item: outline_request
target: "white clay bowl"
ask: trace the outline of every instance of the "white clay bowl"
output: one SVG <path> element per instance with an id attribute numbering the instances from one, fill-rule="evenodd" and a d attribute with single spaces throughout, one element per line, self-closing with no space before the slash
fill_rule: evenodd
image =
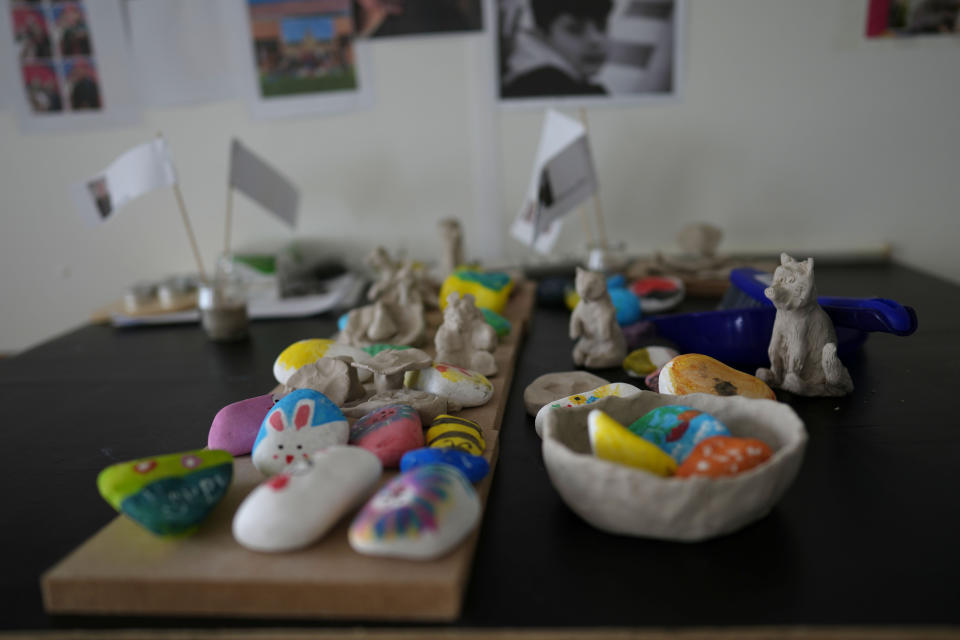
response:
<path id="1" fill-rule="evenodd" d="M 733 532 L 765 516 L 779 500 L 796 477 L 803 459 L 807 436 L 803 423 L 789 406 L 773 401 L 733 396 L 723 397 L 704 394 L 677 396 L 642 391 L 629 397 L 606 397 L 587 405 L 553 410 L 545 417 L 542 450 L 545 463 L 552 484 L 569 507 L 590 524 L 606 532 L 678 541 L 696 542 Z M 656 407 L 677 404 L 689 406 L 711 414 L 725 424 L 735 437 L 759 438 L 774 450 L 772 458 L 753 469 L 734 476 L 719 478 L 696 476 L 688 478 L 668 478 L 597 458 L 591 453 L 586 419 L 591 410 L 600 409 L 626 426 Z"/>

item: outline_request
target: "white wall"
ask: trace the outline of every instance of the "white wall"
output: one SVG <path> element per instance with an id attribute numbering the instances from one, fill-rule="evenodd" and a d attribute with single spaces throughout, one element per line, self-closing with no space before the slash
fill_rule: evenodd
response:
<path id="1" fill-rule="evenodd" d="M 677 230 L 689 221 L 708 220 L 726 229 L 725 249 L 820 250 L 868 247 L 891 241 L 897 259 L 960 282 L 960 260 L 953 249 L 960 238 L 956 185 L 960 163 L 960 40 L 863 41 L 864 0 L 692 0 L 688 13 L 686 60 L 682 100 L 671 105 L 591 109 L 589 119 L 609 235 L 639 253 L 672 243 Z M 518 260 L 527 254 L 505 234 L 525 189 L 542 113 L 538 111 L 499 111 L 491 125 L 481 108 L 489 80 L 479 72 L 485 42 L 477 36 L 404 40 L 374 44 L 377 104 L 373 110 L 340 116 L 268 122 L 252 121 L 240 102 L 147 110 L 143 126 L 67 135 L 21 135 L 9 108 L 0 114 L 0 351 L 15 351 L 83 322 L 92 309 L 114 299 L 133 281 L 191 269 L 192 259 L 170 192 L 156 192 L 132 204 L 112 223 L 89 229 L 77 218 L 68 199 L 66 185 L 106 165 L 119 151 L 163 130 L 174 150 L 182 186 L 208 266 L 221 246 L 227 142 L 235 134 L 290 175 L 304 190 L 300 237 L 327 237 L 339 247 L 383 243 L 427 259 L 437 256 L 435 221 L 451 214 L 464 218 L 472 255 L 503 248 L 503 259 Z M 291 235 L 240 196 L 236 198 L 236 245 L 278 245 Z M 579 220 L 569 220 L 557 253 L 576 253 L 582 244 Z M 479 247 L 480 225 L 499 225 L 494 241 Z M 494 162 L 491 195 L 481 159 L 491 152 Z"/>

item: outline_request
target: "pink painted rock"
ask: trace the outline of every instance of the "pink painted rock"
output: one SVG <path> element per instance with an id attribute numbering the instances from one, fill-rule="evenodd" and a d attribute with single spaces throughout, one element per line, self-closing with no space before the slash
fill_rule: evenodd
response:
<path id="1" fill-rule="evenodd" d="M 659 378 L 662 367 L 660 367 L 653 372 L 647 375 L 644 379 L 644 384 L 651 390 L 657 392 L 659 391 Z"/>
<path id="2" fill-rule="evenodd" d="M 424 446 L 422 423 L 417 412 L 413 407 L 403 404 L 391 404 L 371 412 L 360 419 L 351 427 L 349 443 L 363 448 L 375 454 L 385 468 L 397 468 L 404 453 Z"/>
<path id="3" fill-rule="evenodd" d="M 235 456 L 250 454 L 261 425 L 266 415 L 274 405 L 272 394 L 263 395 L 233 403 L 221 409 L 214 418 L 208 436 L 208 448 L 225 450 Z"/>

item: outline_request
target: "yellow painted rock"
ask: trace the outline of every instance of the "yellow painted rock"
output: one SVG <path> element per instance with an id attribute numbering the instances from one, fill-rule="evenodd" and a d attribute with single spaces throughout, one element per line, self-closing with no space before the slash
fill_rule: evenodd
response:
<path id="1" fill-rule="evenodd" d="M 677 465 L 673 458 L 654 444 L 636 435 L 607 414 L 599 410 L 592 410 L 588 417 L 588 430 L 592 450 L 598 458 L 637 468 L 662 476 L 669 476 L 675 473 Z"/>
<path id="2" fill-rule="evenodd" d="M 281 352 L 275 361 L 273 371 L 276 380 L 281 384 L 285 384 L 292 374 L 305 365 L 310 364 L 324 357 L 348 356 L 359 362 L 368 362 L 372 359 L 365 351 L 359 348 L 337 343 L 333 340 L 316 338 L 301 340 L 290 345 Z"/>
<path id="3" fill-rule="evenodd" d="M 503 312 L 514 286 L 513 280 L 506 273 L 498 272 L 486 272 L 465 268 L 461 268 L 456 270 L 445 279 L 441 288 L 439 299 L 440 308 L 445 309 L 447 296 L 452 292 L 456 292 L 461 295 L 470 294 L 474 296 L 476 306 L 494 311 L 499 314 Z"/>
<path id="4" fill-rule="evenodd" d="M 668 347 L 658 346 L 650 346 L 633 350 L 624 360 L 622 365 L 628 375 L 635 377 L 644 377 L 652 373 L 669 362 L 678 355 L 677 351 Z"/>
<path id="5" fill-rule="evenodd" d="M 659 378 L 659 393 L 682 395 L 694 393 L 704 393 L 722 396 L 740 395 L 745 397 L 776 400 L 774 391 L 760 379 L 732 368 L 711 357 L 700 354 L 684 354 L 673 359 L 662 368 Z"/>
<path id="6" fill-rule="evenodd" d="M 425 434 L 426 447 L 441 448 L 453 448 L 461 450 L 473 455 L 479 456 L 483 454 L 486 445 L 482 430 L 476 422 L 447 414 L 442 414 L 436 418 Z"/>

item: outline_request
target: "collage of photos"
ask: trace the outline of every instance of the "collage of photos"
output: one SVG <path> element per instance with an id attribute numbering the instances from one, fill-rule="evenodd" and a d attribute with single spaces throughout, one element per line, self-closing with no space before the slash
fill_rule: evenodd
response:
<path id="1" fill-rule="evenodd" d="M 14 0 L 9 3 L 16 58 L 19 62 L 20 74 L 30 108 L 34 114 L 92 111 L 102 110 L 100 82 L 97 74 L 92 41 L 83 2 L 51 0 Z"/>
<path id="2" fill-rule="evenodd" d="M 358 85 L 353 42 L 354 24 L 350 0 L 247 0 L 261 98 L 357 90 Z"/>
<path id="3" fill-rule="evenodd" d="M 559 99 L 602 100 L 674 95 L 676 89 L 678 0 L 497 0 L 498 25 L 499 95 L 502 103 Z"/>

